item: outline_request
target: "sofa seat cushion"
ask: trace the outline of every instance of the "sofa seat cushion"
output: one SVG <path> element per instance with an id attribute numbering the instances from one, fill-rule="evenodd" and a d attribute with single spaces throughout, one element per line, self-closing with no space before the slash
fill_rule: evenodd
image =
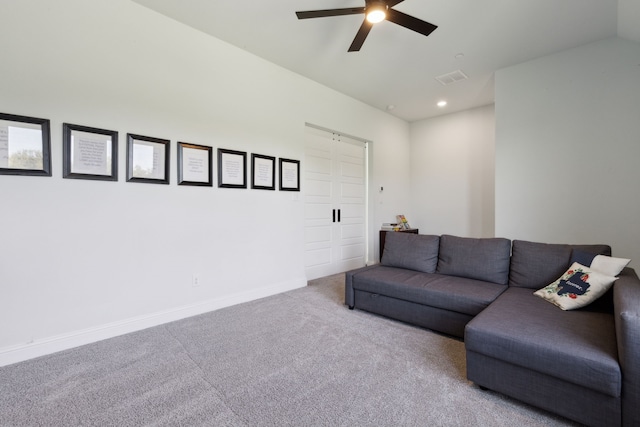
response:
<path id="1" fill-rule="evenodd" d="M 365 270 L 354 275 L 352 281 L 353 288 L 394 298 L 474 316 L 483 310 L 505 290 L 506 286 L 470 279 L 434 274 L 424 273 L 398 268 L 379 265 L 375 268 Z"/>
<path id="2" fill-rule="evenodd" d="M 618 398 L 621 392 L 621 372 L 618 364 L 614 319 L 612 314 L 582 311 L 564 311 L 534 295 L 529 288 L 509 288 L 486 309 L 467 324 L 465 331 L 465 345 L 468 350 L 542 373 Z M 548 396 L 560 400 L 575 399 L 575 396 Z"/>

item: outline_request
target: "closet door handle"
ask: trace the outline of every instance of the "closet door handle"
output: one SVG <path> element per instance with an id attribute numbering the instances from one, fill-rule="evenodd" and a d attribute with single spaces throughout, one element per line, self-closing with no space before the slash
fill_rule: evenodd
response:
<path id="1" fill-rule="evenodd" d="M 341 222 L 341 209 L 338 209 L 338 222 Z"/>
<path id="2" fill-rule="evenodd" d="M 336 221 L 336 209 L 333 209 L 333 215 L 332 213 L 333 217 L 332 222 L 335 223 Z"/>

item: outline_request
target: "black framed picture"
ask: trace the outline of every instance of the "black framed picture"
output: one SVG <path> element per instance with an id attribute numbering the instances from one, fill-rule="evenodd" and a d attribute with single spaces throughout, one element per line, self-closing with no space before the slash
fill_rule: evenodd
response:
<path id="1" fill-rule="evenodd" d="M 300 191 L 300 160 L 295 160 L 280 158 L 279 161 L 279 189 L 282 191 Z"/>
<path id="2" fill-rule="evenodd" d="M 246 178 L 247 176 L 246 165 L 247 153 L 239 151 L 223 149 L 218 149 L 218 187 L 225 188 L 247 188 Z"/>
<path id="3" fill-rule="evenodd" d="M 127 182 L 134 182 L 164 184 L 169 184 L 170 154 L 170 141 L 162 139 L 139 135 L 131 134 L 127 134 Z"/>
<path id="4" fill-rule="evenodd" d="M 252 154 L 251 161 L 251 169 L 252 181 L 251 188 L 254 189 L 275 190 L 275 157 L 256 154 Z"/>
<path id="5" fill-rule="evenodd" d="M 72 124 L 63 123 L 63 178 L 117 181 L 118 159 L 117 155 L 118 139 L 118 132 L 114 131 Z"/>
<path id="6" fill-rule="evenodd" d="M 181 142 L 178 142 L 177 147 L 178 177 L 178 185 L 203 186 L 212 186 L 212 147 Z"/>
<path id="7" fill-rule="evenodd" d="M 0 113 L 0 174 L 11 175 L 24 175 L 51 176 L 50 135 L 50 121 L 46 119 Z"/>

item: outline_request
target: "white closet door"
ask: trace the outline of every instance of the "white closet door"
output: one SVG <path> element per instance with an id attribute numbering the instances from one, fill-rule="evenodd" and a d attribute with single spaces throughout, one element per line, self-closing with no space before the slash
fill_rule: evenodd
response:
<path id="1" fill-rule="evenodd" d="M 367 243 L 365 230 L 366 218 L 366 143 L 354 139 L 307 126 L 305 149 L 304 182 L 305 206 L 305 261 L 306 273 L 309 280 L 357 268 L 365 265 Z"/>

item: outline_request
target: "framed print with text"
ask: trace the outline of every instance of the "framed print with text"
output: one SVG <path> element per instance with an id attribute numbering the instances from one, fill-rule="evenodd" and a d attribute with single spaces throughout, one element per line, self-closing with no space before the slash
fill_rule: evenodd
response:
<path id="1" fill-rule="evenodd" d="M 156 138 L 132 134 L 127 134 L 127 182 L 136 182 L 162 184 L 169 184 L 170 152 L 170 141 Z"/>
<path id="2" fill-rule="evenodd" d="M 212 186 L 212 169 L 211 165 L 212 153 L 212 147 L 178 142 L 177 146 L 178 176 L 178 185 L 205 186 Z"/>
<path id="3" fill-rule="evenodd" d="M 114 131 L 64 123 L 63 128 L 63 177 L 68 178 L 98 180 L 117 181 L 117 170 L 118 160 L 117 156 L 118 132 Z"/>
<path id="4" fill-rule="evenodd" d="M 300 191 L 300 161 L 280 158 L 279 161 L 279 189 L 282 191 Z"/>
<path id="5" fill-rule="evenodd" d="M 247 177 L 246 164 L 247 153 L 238 151 L 223 149 L 218 149 L 218 187 L 225 188 L 247 188 L 246 177 Z"/>
<path id="6" fill-rule="evenodd" d="M 251 161 L 252 189 L 256 189 L 275 190 L 275 157 L 256 154 L 252 154 Z"/>
<path id="7" fill-rule="evenodd" d="M 50 137 L 50 120 L 24 116 L 0 113 L 0 174 L 11 175 L 28 175 L 51 176 Z"/>

